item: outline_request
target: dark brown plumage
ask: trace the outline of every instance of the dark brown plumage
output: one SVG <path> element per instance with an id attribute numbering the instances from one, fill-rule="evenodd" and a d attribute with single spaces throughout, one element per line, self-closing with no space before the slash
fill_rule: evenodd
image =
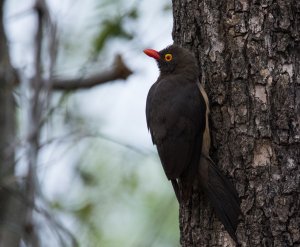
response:
<path id="1" fill-rule="evenodd" d="M 232 238 L 237 241 L 235 233 L 238 222 L 238 217 L 240 213 L 239 200 L 236 191 L 229 181 L 220 171 L 209 157 L 210 141 L 208 119 L 209 108 L 208 99 L 204 89 L 198 81 L 198 67 L 195 57 L 187 50 L 176 45 L 172 45 L 159 52 L 149 49 L 143 50 L 147 55 L 156 59 L 160 72 L 159 78 L 152 86 L 148 94 L 146 108 L 147 125 L 150 131 L 153 143 L 157 146 L 158 153 L 165 172 L 167 177 L 171 181 L 179 203 L 185 203 L 189 200 L 195 181 L 198 181 L 206 193 L 214 208 L 217 215 Z"/>
<path id="2" fill-rule="evenodd" d="M 180 182 L 185 189 L 181 190 L 183 199 L 186 201 L 190 195 L 194 180 L 197 175 L 198 163 L 200 158 L 203 134 L 205 126 L 205 122 L 203 118 L 205 115 L 205 102 L 197 87 L 196 80 L 197 80 L 198 68 L 194 57 L 186 51 L 175 46 L 171 46 L 159 53 L 162 58 L 167 54 L 172 54 L 173 60 L 168 62 L 163 59 L 157 60 L 161 73 L 157 81 L 151 88 L 148 95 L 146 107 L 147 122 L 152 138 L 153 142 L 157 147 L 158 151 L 163 167 L 168 179 L 173 180 L 180 178 Z M 203 116 L 199 113 L 202 112 Z"/>

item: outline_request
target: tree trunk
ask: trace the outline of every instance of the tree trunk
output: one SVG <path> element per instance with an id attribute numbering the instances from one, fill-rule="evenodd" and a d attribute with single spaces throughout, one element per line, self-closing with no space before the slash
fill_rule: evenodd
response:
<path id="1" fill-rule="evenodd" d="M 221 169 L 233 182 L 238 191 L 241 202 L 242 214 L 237 232 L 239 243 L 243 246 L 300 246 L 300 200 L 299 196 L 300 188 L 300 45 L 300 0 L 173 0 L 173 11 L 174 19 L 173 36 L 174 42 L 192 50 L 198 59 L 201 70 L 200 78 L 206 89 L 210 99 L 211 111 L 212 148 L 211 155 Z M 189 205 L 180 205 L 181 246 L 235 246 L 231 239 L 215 216 L 205 196 L 200 192 L 195 191 Z"/>
<path id="2" fill-rule="evenodd" d="M 16 108 L 13 95 L 13 91 L 17 81 L 16 73 L 11 65 L 8 50 L 7 41 L 4 30 L 3 19 L 3 13 L 4 1 L 0 1 L 0 246 L 18 247 L 23 229 L 22 228 L 22 209 L 21 211 L 22 204 L 19 198 L 16 196 L 17 186 L 14 176 L 15 160 L 15 151 L 16 145 L 15 138 L 16 130 L 15 126 L 16 120 Z"/>

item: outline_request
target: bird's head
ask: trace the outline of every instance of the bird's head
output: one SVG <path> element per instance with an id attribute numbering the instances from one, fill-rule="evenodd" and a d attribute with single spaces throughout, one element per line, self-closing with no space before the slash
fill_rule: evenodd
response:
<path id="1" fill-rule="evenodd" d="M 145 49 L 144 52 L 147 55 L 155 59 L 156 59 L 159 68 L 162 75 L 173 74 L 188 73 L 191 77 L 191 74 L 197 76 L 198 74 L 198 67 L 197 62 L 194 56 L 191 52 L 184 48 L 180 47 L 176 45 L 172 45 L 158 52 L 152 49 Z"/>

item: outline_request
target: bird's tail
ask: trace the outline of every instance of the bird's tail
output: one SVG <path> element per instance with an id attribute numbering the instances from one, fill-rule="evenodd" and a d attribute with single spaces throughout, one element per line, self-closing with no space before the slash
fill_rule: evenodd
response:
<path id="1" fill-rule="evenodd" d="M 223 224 L 226 230 L 234 241 L 237 242 L 236 233 L 238 222 L 238 218 L 240 214 L 240 204 L 238 196 L 236 190 L 230 182 L 221 172 L 211 159 L 202 155 L 200 165 L 200 173 L 201 183 L 215 211 L 215 212 L 219 219 Z"/>

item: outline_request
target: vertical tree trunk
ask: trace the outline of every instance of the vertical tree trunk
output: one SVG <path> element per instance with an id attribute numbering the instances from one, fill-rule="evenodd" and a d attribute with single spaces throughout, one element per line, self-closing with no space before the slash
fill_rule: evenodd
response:
<path id="1" fill-rule="evenodd" d="M 221 169 L 234 183 L 241 199 L 241 207 L 243 214 L 236 234 L 242 246 L 300 246 L 300 200 L 299 196 L 300 188 L 300 40 L 300 0 L 173 0 L 173 10 L 174 18 L 173 37 L 175 42 L 194 51 L 198 59 L 201 70 L 200 78 L 208 93 L 211 105 L 211 123 L 213 146 L 212 157 Z M 187 206 L 181 206 L 180 213 L 181 242 L 182 246 L 234 246 L 221 224 L 216 218 L 206 198 L 199 192 L 195 192 L 191 203 Z"/>
<path id="2" fill-rule="evenodd" d="M 13 168 L 14 154 L 12 146 L 14 139 L 15 131 L 15 127 L 14 102 L 12 93 L 14 80 L 13 70 L 11 66 L 8 51 L 7 43 L 4 31 L 3 22 L 3 9 L 4 1 L 1 1 L 0 4 L 0 130 L 1 128 L 0 137 L 0 172 L 1 176 L 12 173 Z"/>
<path id="3" fill-rule="evenodd" d="M 22 230 L 22 212 L 20 199 L 16 197 L 17 186 L 14 179 L 15 157 L 15 149 L 16 145 L 15 140 L 16 129 L 15 126 L 16 108 L 13 95 L 13 90 L 16 83 L 16 74 L 10 62 L 8 51 L 7 41 L 4 30 L 3 19 L 3 13 L 4 1 L 0 1 L 0 246 L 18 247 Z"/>

